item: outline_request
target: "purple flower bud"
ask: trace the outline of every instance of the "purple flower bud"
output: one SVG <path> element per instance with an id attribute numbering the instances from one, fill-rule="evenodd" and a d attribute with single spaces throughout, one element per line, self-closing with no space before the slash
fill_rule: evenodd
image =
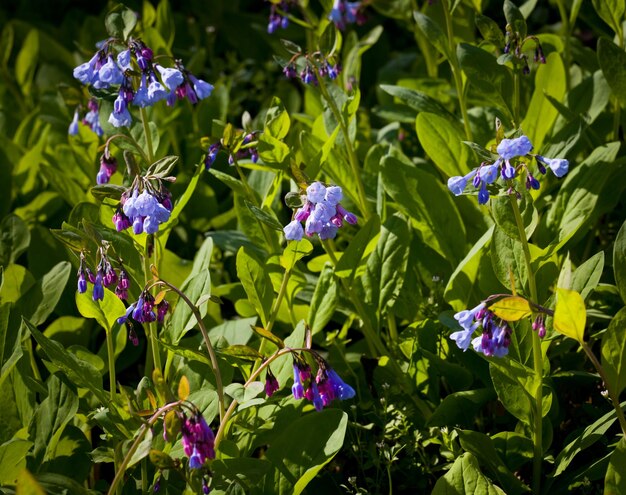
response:
<path id="1" fill-rule="evenodd" d="M 104 299 L 103 274 L 98 270 L 95 281 L 92 295 L 92 299 L 95 301 Z"/>
<path id="2" fill-rule="evenodd" d="M 482 205 L 487 203 L 489 199 L 489 193 L 486 187 L 486 186 L 485 182 L 482 182 L 481 187 L 478 193 L 478 203 Z"/>
<path id="3" fill-rule="evenodd" d="M 504 179 L 509 180 L 515 177 L 516 176 L 516 172 L 515 168 L 511 165 L 508 159 L 504 161 L 504 165 L 501 170 L 501 174 Z"/>
<path id="4" fill-rule="evenodd" d="M 269 367 L 268 367 L 266 375 L 265 390 L 266 396 L 271 397 L 279 388 L 279 383 L 278 381 L 271 371 Z"/>
<path id="5" fill-rule="evenodd" d="M 78 293 L 82 294 L 86 292 L 87 288 L 87 283 L 86 276 L 84 270 L 80 270 L 82 271 L 79 271 L 77 287 Z"/>
<path id="6" fill-rule="evenodd" d="M 293 377 L 294 382 L 292 386 L 292 393 L 295 399 L 299 400 L 304 397 L 304 391 L 300 376 L 298 367 L 295 363 L 293 366 L 293 373 L 294 379 Z"/>

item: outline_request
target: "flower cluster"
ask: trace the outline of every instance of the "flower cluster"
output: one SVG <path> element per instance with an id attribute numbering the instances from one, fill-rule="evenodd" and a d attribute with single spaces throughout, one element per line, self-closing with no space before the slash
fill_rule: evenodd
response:
<path id="1" fill-rule="evenodd" d="M 345 400 L 353 398 L 356 395 L 354 389 L 343 381 L 335 371 L 322 359 L 317 356 L 319 368 L 315 378 L 313 378 L 310 366 L 303 358 L 294 354 L 294 363 L 293 367 L 294 381 L 292 388 L 292 393 L 295 399 L 300 399 L 305 398 L 313 403 L 316 410 L 320 411 L 331 403 L 333 399 Z"/>
<path id="2" fill-rule="evenodd" d="M 137 301 L 131 304 L 126 310 L 125 314 L 117 318 L 117 323 L 121 325 L 127 322 L 128 318 L 132 317 L 132 319 L 139 323 L 150 323 L 156 321 L 162 323 L 170 307 L 168 302 L 164 299 L 163 299 L 157 304 L 153 295 L 145 289 L 140 295 Z"/>
<path id="3" fill-rule="evenodd" d="M 301 240 L 304 234 L 311 236 L 318 233 L 320 240 L 331 239 L 336 236 L 338 228 L 342 226 L 344 221 L 353 225 L 357 223 L 357 217 L 352 213 L 346 210 L 340 203 L 343 197 L 342 189 L 338 186 L 325 186 L 320 182 L 314 182 L 306 189 L 306 196 L 303 200 L 303 206 L 296 210 L 293 221 L 284 227 L 283 231 L 287 240 Z M 305 222 L 304 229 L 301 222 Z"/>
<path id="4" fill-rule="evenodd" d="M 161 224 L 169 220 L 173 207 L 170 193 L 161 185 L 160 190 L 155 190 L 147 179 L 146 181 L 135 181 L 135 185 L 123 193 L 118 207 L 112 219 L 117 231 L 122 231 L 132 226 L 134 234 L 140 234 L 144 232 L 148 234 L 153 234 L 157 232 Z"/>
<path id="5" fill-rule="evenodd" d="M 318 77 L 327 77 L 332 80 L 336 79 L 342 70 L 341 64 L 332 57 L 326 57 L 319 52 L 316 52 L 310 55 L 306 55 L 298 54 L 291 59 L 283 69 L 283 74 L 288 78 L 298 78 L 306 84 L 315 86 L 318 85 Z"/>
<path id="6" fill-rule="evenodd" d="M 99 107 L 97 101 L 94 99 L 90 99 L 87 105 L 88 111 L 80 120 L 80 107 L 77 107 L 74 113 L 73 119 L 69 126 L 68 131 L 68 135 L 77 135 L 79 131 L 79 121 L 90 128 L 96 135 L 101 136 L 103 135 L 103 130 L 99 121 Z"/>
<path id="7" fill-rule="evenodd" d="M 513 31 L 511 26 L 507 24 L 506 33 L 506 43 L 503 50 L 504 54 L 516 59 L 518 64 L 522 66 L 522 71 L 524 75 L 530 74 L 530 69 L 527 55 L 523 53 L 524 45 L 528 42 L 532 42 L 535 44 L 533 60 L 536 63 L 546 64 L 546 59 L 543 50 L 538 38 L 535 36 L 527 36 L 526 38 L 522 39 L 518 33 Z"/>
<path id="8" fill-rule="evenodd" d="M 271 397 L 280 387 L 279 383 L 277 379 L 268 366 L 267 368 L 266 375 L 265 388 L 265 392 L 268 397 Z"/>
<path id="9" fill-rule="evenodd" d="M 463 330 L 451 333 L 450 338 L 455 341 L 460 349 L 467 350 L 471 342 L 475 351 L 483 353 L 486 356 L 502 357 L 508 354 L 508 350 L 511 340 L 510 336 L 512 331 L 507 322 L 498 318 L 489 310 L 483 301 L 478 306 L 469 310 L 465 310 L 455 314 L 454 317 L 459 323 Z M 482 326 L 482 334 L 472 339 L 474 332 Z"/>
<path id="10" fill-rule="evenodd" d="M 522 170 L 526 172 L 525 185 L 526 189 L 539 189 L 540 184 L 529 168 L 529 164 L 524 159 L 530 157 L 535 159 L 537 163 L 537 170 L 541 175 L 546 175 L 546 167 L 550 168 L 556 177 L 562 177 L 567 173 L 569 166 L 568 160 L 557 158 L 547 158 L 540 155 L 531 153 L 533 148 L 532 144 L 527 136 L 523 135 L 517 138 L 501 140 L 496 149 L 499 156 L 493 163 L 485 162 L 464 176 L 454 176 L 448 179 L 448 188 L 457 196 L 463 193 L 470 180 L 474 188 L 478 190 L 478 204 L 484 204 L 488 202 L 490 195 L 487 185 L 495 186 L 496 181 L 501 178 L 508 188 L 508 192 L 512 192 L 512 185 L 509 181 L 517 177 Z M 516 167 L 511 163 L 513 159 L 517 159 Z"/>
<path id="11" fill-rule="evenodd" d="M 328 18 L 334 23 L 337 28 L 341 30 L 345 29 L 347 25 L 356 23 L 360 25 L 365 22 L 366 18 L 362 10 L 362 2 L 349 2 L 345 0 L 335 0 L 331 11 Z"/>
<path id="12" fill-rule="evenodd" d="M 220 150 L 224 149 L 229 154 L 228 161 L 229 165 L 234 165 L 235 160 L 250 159 L 252 163 L 257 163 L 259 158 L 258 150 L 254 143 L 257 138 L 258 131 L 251 131 L 253 132 L 246 133 L 241 144 L 241 146 L 234 154 L 224 147 L 221 141 L 212 144 L 207 151 L 207 154 L 204 161 L 206 170 L 209 170 L 215 161 Z"/>
<path id="13" fill-rule="evenodd" d="M 272 2 L 267 31 L 269 34 L 273 34 L 278 28 L 286 29 L 289 24 L 289 20 L 286 15 L 288 11 L 290 2 L 286 0 L 283 0 L 278 6 Z M 279 12 L 279 8 L 281 12 L 283 13 Z"/>
<path id="14" fill-rule="evenodd" d="M 200 412 L 196 410 L 190 417 L 185 416 L 181 426 L 182 436 L 182 442 L 185 454 L 189 457 L 189 467 L 192 469 L 198 469 L 202 468 L 206 460 L 215 458 L 214 442 L 215 438 L 211 429 Z"/>
<path id="15" fill-rule="evenodd" d="M 96 301 L 104 299 L 104 287 L 108 288 L 115 285 L 115 293 L 120 299 L 124 300 L 128 298 L 128 289 L 130 285 L 130 279 L 126 271 L 122 268 L 119 269 L 119 275 L 113 267 L 107 255 L 108 245 L 99 248 L 99 260 L 95 274 L 87 265 L 84 253 L 80 252 L 80 259 L 79 268 L 77 274 L 78 279 L 77 286 L 78 293 L 86 293 L 88 286 L 88 282 L 93 284 L 92 299 Z"/>
<path id="16" fill-rule="evenodd" d="M 195 103 L 211 94 L 213 86 L 195 76 L 185 69 L 181 62 L 176 60 L 173 67 L 164 67 L 156 63 L 153 52 L 142 40 L 130 38 L 125 46 L 120 40 L 111 38 L 104 41 L 99 49 L 91 59 L 75 68 L 73 72 L 74 77 L 83 84 L 101 91 L 117 92 L 113 110 L 108 119 L 109 123 L 116 127 L 129 127 L 132 119 L 129 109 L 130 104 L 140 107 L 150 106 L 161 100 L 166 100 L 168 105 L 173 105 L 177 99 L 187 98 L 191 103 Z"/>
<path id="17" fill-rule="evenodd" d="M 109 182 L 112 176 L 117 170 L 118 165 L 117 160 L 113 156 L 109 154 L 108 149 L 106 149 L 104 154 L 100 157 L 100 166 L 99 171 L 96 177 L 97 184 L 101 185 Z"/>

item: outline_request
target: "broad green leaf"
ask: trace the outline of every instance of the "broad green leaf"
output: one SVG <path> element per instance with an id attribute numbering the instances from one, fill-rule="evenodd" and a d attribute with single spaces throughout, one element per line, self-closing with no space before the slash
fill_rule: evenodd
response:
<path id="1" fill-rule="evenodd" d="M 518 296 L 511 296 L 499 300 L 495 303 L 489 306 L 489 309 L 498 317 L 506 321 L 512 322 L 517 321 L 528 316 L 532 313 L 529 302 L 525 298 Z"/>
<path id="2" fill-rule="evenodd" d="M 339 409 L 326 409 L 315 414 L 304 415 L 293 422 L 286 428 L 274 440 L 266 453 L 266 458 L 270 460 L 278 471 L 280 477 L 293 486 L 293 495 L 299 495 L 323 467 L 335 456 L 342 446 L 348 421 L 348 415 Z"/>
<path id="3" fill-rule="evenodd" d="M 24 439 L 15 438 L 0 445 L 0 486 L 15 484 L 19 472 L 26 467 L 26 456 L 33 444 L 32 442 Z"/>
<path id="4" fill-rule="evenodd" d="M 521 482 L 506 466 L 498 454 L 491 438 L 484 434 L 476 431 L 466 430 L 459 430 L 459 437 L 461 446 L 480 460 L 482 465 L 488 468 L 492 476 L 496 478 L 509 495 L 515 495 L 530 491 L 528 487 Z"/>
<path id="5" fill-rule="evenodd" d="M 282 164 L 286 161 L 290 154 L 289 146 L 280 140 L 267 133 L 264 133 L 259 136 L 257 148 L 260 158 L 263 162 L 265 164 L 277 167 L 282 169 Z"/>
<path id="6" fill-rule="evenodd" d="M 156 177 L 161 178 L 167 177 L 170 173 L 172 169 L 177 162 L 179 158 L 178 156 L 166 156 L 151 164 L 146 172 L 146 176 L 152 176 Z"/>
<path id="7" fill-rule="evenodd" d="M 524 118 L 522 122 L 521 127 L 532 143 L 535 150 L 540 150 L 546 136 L 552 127 L 558 115 L 558 111 L 546 97 L 549 96 L 560 102 L 564 98 L 566 91 L 566 83 L 565 68 L 562 60 L 558 53 L 554 52 L 547 55 L 546 64 L 540 65 L 536 72 L 535 79 L 535 88 Z"/>
<path id="8" fill-rule="evenodd" d="M 16 309 L 19 314 L 28 319 L 34 325 L 39 325 L 45 322 L 55 308 L 61 297 L 69 277 L 71 266 L 69 262 L 61 262 L 56 265 L 30 288 L 16 303 Z"/>
<path id="9" fill-rule="evenodd" d="M 583 343 L 584 333 L 586 322 L 586 311 L 584 301 L 579 293 L 567 289 L 557 288 L 556 295 L 556 304 L 553 322 L 555 330 L 564 335 Z"/>
<path id="10" fill-rule="evenodd" d="M 24 322 L 37 342 L 53 365 L 59 369 L 75 384 L 80 387 L 88 389 L 95 395 L 102 404 L 106 404 L 108 399 L 102 387 L 102 377 L 99 371 L 92 365 L 88 362 L 80 359 L 66 350 L 58 343 L 48 339 L 34 326 L 28 320 L 24 320 Z"/>
<path id="11" fill-rule="evenodd" d="M 534 413 L 535 395 L 539 386 L 539 380 L 532 369 L 522 365 L 512 360 L 503 360 L 498 359 L 490 361 L 490 372 L 493 384 L 499 399 L 508 411 L 521 421 L 529 425 L 532 424 Z"/>
<path id="12" fill-rule="evenodd" d="M 338 303 L 337 286 L 332 265 L 326 262 L 319 276 L 311 301 L 308 314 L 307 321 L 311 329 L 312 334 L 314 335 L 324 329 L 333 316 Z"/>
<path id="13" fill-rule="evenodd" d="M 613 266 L 614 276 L 617 288 L 621 296 L 622 300 L 626 303 L 626 222 L 624 222 L 621 227 L 616 237 L 613 250 Z"/>
<path id="14" fill-rule="evenodd" d="M 21 45 L 15 64 L 15 76 L 18 86 L 25 96 L 29 96 L 33 86 L 33 82 L 40 54 L 40 39 L 38 29 L 31 29 L 26 36 Z"/>
<path id="15" fill-rule="evenodd" d="M 30 232 L 27 226 L 21 218 L 12 214 L 3 218 L 0 224 L 0 265 L 6 267 L 10 264 L 15 262 L 18 257 L 27 249 L 30 243 Z"/>
<path id="16" fill-rule="evenodd" d="M 626 492 L 626 439 L 622 437 L 610 457 L 609 464 L 606 473 L 604 489 L 604 495 L 620 495 Z"/>
<path id="17" fill-rule="evenodd" d="M 441 171 L 448 177 L 467 174 L 470 169 L 468 162 L 471 155 L 467 146 L 462 143 L 464 138 L 459 129 L 448 120 L 436 114 L 423 112 L 416 117 L 416 131 L 421 144 L 427 154 Z"/>
<path id="18" fill-rule="evenodd" d="M 255 362 L 257 359 L 261 359 L 264 357 L 258 351 L 248 346 L 244 345 L 232 345 L 225 348 L 220 349 L 219 353 L 244 360 Z"/>
<path id="19" fill-rule="evenodd" d="M 137 15 L 130 9 L 122 5 L 119 5 L 111 11 L 105 18 L 105 26 L 110 36 L 120 38 L 125 41 L 133 30 L 137 22 Z"/>
<path id="20" fill-rule="evenodd" d="M 265 121 L 264 132 L 277 139 L 283 139 L 288 133 L 290 126 L 290 118 L 284 106 L 279 98 L 273 97 L 271 105 L 266 114 Z"/>
<path id="21" fill-rule="evenodd" d="M 494 392 L 490 387 L 481 389 L 455 392 L 446 396 L 437 407 L 430 418 L 427 421 L 427 427 L 435 426 L 444 427 L 452 424 L 470 427 L 474 424 L 476 417 L 482 407 L 489 401 L 493 400 L 497 397 Z"/>
<path id="22" fill-rule="evenodd" d="M 448 190 L 432 175 L 408 163 L 406 157 L 392 150 L 392 154 L 385 156 L 381 163 L 382 178 L 385 189 L 395 202 L 400 210 L 412 218 L 414 227 L 418 229 L 426 242 L 454 265 L 464 255 L 465 229 L 457 209 Z M 440 205 L 434 209 L 432 205 Z M 442 229 L 443 224 L 446 228 Z"/>
<path id="23" fill-rule="evenodd" d="M 15 490 L 16 495 L 44 495 L 47 493 L 45 491 L 32 474 L 26 469 L 22 469 L 17 475 L 16 492 Z"/>
<path id="24" fill-rule="evenodd" d="M 491 243 L 491 258 L 493 270 L 501 284 L 511 291 L 515 290 L 523 292 L 528 279 L 528 271 L 525 259 L 522 243 L 519 241 L 510 237 L 500 228 L 496 226 Z M 512 280 L 514 281 L 515 287 L 513 287 Z"/>
<path id="25" fill-rule="evenodd" d="M 491 42 L 494 46 L 501 47 L 505 47 L 505 37 L 497 23 L 490 18 L 481 14 L 476 14 L 474 21 L 476 26 L 484 39 Z"/>
<path id="26" fill-rule="evenodd" d="M 264 328 L 256 326 L 252 326 L 252 330 L 258 335 L 270 341 L 280 349 L 285 347 L 283 340 L 271 332 Z"/>
<path id="27" fill-rule="evenodd" d="M 532 459 L 533 455 L 533 443 L 531 439 L 525 436 L 514 432 L 506 431 L 497 434 L 490 437 L 499 455 L 510 470 L 515 472 Z"/>
<path id="28" fill-rule="evenodd" d="M 613 390 L 617 398 L 626 387 L 626 340 L 624 337 L 624 330 L 626 327 L 626 308 L 622 308 L 614 317 L 611 321 L 602 339 L 602 348 L 601 352 L 602 360 L 602 364 L 607 378 L 608 384 Z"/>
<path id="29" fill-rule="evenodd" d="M 584 300 L 598 286 L 604 267 L 604 260 L 605 258 L 603 250 L 587 260 L 576 269 L 572 275 L 572 279 L 571 286 L 566 288 L 579 292 Z M 614 261 L 614 269 L 615 267 L 615 259 Z"/>
<path id="30" fill-rule="evenodd" d="M 238 252 L 236 261 L 237 273 L 249 300 L 252 303 L 261 319 L 264 327 L 266 327 L 269 320 L 273 298 L 273 287 L 265 264 L 261 262 L 251 250 L 244 246 Z"/>
<path id="31" fill-rule="evenodd" d="M 345 48 L 343 53 L 347 53 L 344 59 L 344 68 L 342 76 L 344 80 L 344 84 L 348 82 L 350 77 L 354 77 L 358 80 L 360 80 L 361 70 L 361 59 L 363 54 L 377 42 L 384 30 L 382 25 L 378 25 L 366 34 L 348 50 L 349 46 L 348 42 L 344 43 Z"/>
<path id="32" fill-rule="evenodd" d="M 431 495 L 460 495 L 473 494 L 496 495 L 505 495 L 504 491 L 490 482 L 488 478 L 481 473 L 478 462 L 474 456 L 470 453 L 466 452 L 457 458 L 449 471 L 437 481 Z"/>
<path id="33" fill-rule="evenodd" d="M 605 38 L 598 39 L 597 54 L 599 65 L 613 94 L 618 100 L 623 108 L 626 108 L 626 52 L 610 40 Z M 619 0 L 615 3 L 621 3 L 623 9 L 624 2 Z M 599 0 L 605 2 L 610 0 Z"/>
<path id="34" fill-rule="evenodd" d="M 279 231 L 283 231 L 283 225 L 277 220 L 276 216 L 272 210 L 264 210 L 256 206 L 249 201 L 245 200 L 245 204 L 251 212 L 257 219 L 273 229 Z"/>
<path id="35" fill-rule="evenodd" d="M 382 90 L 398 99 L 410 107 L 418 112 L 425 112 L 443 117 L 449 121 L 458 124 L 458 118 L 443 106 L 440 102 L 424 93 L 413 89 L 400 86 L 388 85 L 384 84 L 380 86 Z M 413 122 L 413 117 L 409 120 Z"/>
<path id="36" fill-rule="evenodd" d="M 341 278 L 348 278 L 352 279 L 362 261 L 366 249 L 370 242 L 379 234 L 380 228 L 380 220 L 377 215 L 373 215 L 366 224 L 361 227 L 344 252 L 335 267 L 335 275 Z"/>
<path id="37" fill-rule="evenodd" d="M 294 267 L 296 262 L 308 255 L 313 251 L 313 246 L 309 240 L 304 237 L 302 240 L 294 242 L 288 242 L 280 258 L 280 265 L 286 270 L 290 270 Z"/>
<path id="38" fill-rule="evenodd" d="M 491 199 L 491 207 L 493 218 L 500 229 L 515 241 L 520 239 L 519 231 L 511 205 L 511 199 L 507 196 L 499 196 Z M 520 211 L 527 238 L 530 236 L 536 227 L 539 217 L 531 196 L 528 192 L 523 191 L 521 200 L 518 201 L 518 207 Z"/>
<path id="39" fill-rule="evenodd" d="M 379 310 L 387 306 L 392 305 L 402 289 L 409 259 L 410 243 L 410 229 L 406 219 L 398 215 L 394 215 L 383 224 L 376 248 L 369 257 L 363 279 L 363 286 L 366 292 L 366 301 Z"/>
<path id="40" fill-rule="evenodd" d="M 92 297 L 91 290 L 81 294 L 76 291 L 75 299 L 78 310 L 83 317 L 95 319 L 107 332 L 110 332 L 116 322 L 116 319 L 124 315 L 126 311 L 124 304 L 113 292 L 104 287 L 104 300 L 94 301 Z"/>
<path id="41" fill-rule="evenodd" d="M 513 29 L 513 31 L 519 33 L 520 38 L 523 39 L 526 37 L 527 29 L 525 20 L 524 16 L 518 7 L 510 0 L 505 0 L 503 6 L 505 16 L 507 23 L 511 25 Z"/>
<path id="42" fill-rule="evenodd" d="M 447 37 L 439 25 L 434 22 L 431 18 L 418 11 L 414 11 L 414 18 L 420 31 L 422 32 L 425 38 L 429 40 L 432 45 L 447 59 L 451 59 L 451 55 Z"/>
<path id="43" fill-rule="evenodd" d="M 614 32 L 618 34 L 622 32 L 622 21 L 626 6 L 623 0 L 592 0 L 593 7 L 601 18 L 612 28 Z"/>
<path id="44" fill-rule="evenodd" d="M 3 281 L 0 288 L 0 295 L 3 303 L 12 303 L 18 301 L 20 297 L 24 294 L 35 284 L 35 280 L 31 273 L 22 265 L 10 264 L 3 270 L 2 277 Z"/>

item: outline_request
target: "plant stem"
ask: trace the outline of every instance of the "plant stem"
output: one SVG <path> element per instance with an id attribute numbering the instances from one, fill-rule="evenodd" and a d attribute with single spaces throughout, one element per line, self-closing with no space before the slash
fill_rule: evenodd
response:
<path id="1" fill-rule="evenodd" d="M 116 471 L 116 474 L 106 495 L 111 495 L 115 493 L 128 465 L 129 462 L 139 446 L 146 432 L 157 422 L 161 415 L 171 409 L 179 407 L 180 401 L 171 403 L 164 406 L 155 412 L 151 417 L 148 422 L 142 425 L 134 441 L 119 467 Z"/>
<path id="2" fill-rule="evenodd" d="M 622 409 L 615 391 L 612 386 L 611 387 L 603 368 L 593 352 L 586 342 L 581 342 L 581 345 L 584 351 L 587 355 L 596 369 L 605 386 L 612 404 L 616 412 L 624 437 L 626 437 L 626 418 Z"/>
<path id="3" fill-rule="evenodd" d="M 145 136 L 146 137 L 147 151 L 149 162 L 151 165 L 154 161 L 154 151 L 153 147 L 152 138 L 148 122 L 146 109 L 143 107 L 140 108 L 140 113 L 143 127 Z"/>
<path id="4" fill-rule="evenodd" d="M 456 53 L 456 46 L 454 42 L 454 36 L 452 22 L 449 10 L 448 0 L 442 0 L 442 6 L 445 18 L 449 48 L 449 62 L 453 75 L 463 121 L 467 141 L 473 141 L 471 130 L 466 104 L 464 86 L 460 67 Z"/>
<path id="5" fill-rule="evenodd" d="M 541 474 L 543 454 L 542 437 L 542 428 L 543 406 L 542 402 L 543 382 L 543 358 L 540 339 L 537 333 L 533 331 L 532 339 L 533 357 L 533 366 L 536 377 L 539 382 L 535 398 L 534 425 L 533 479 L 532 483 L 533 493 L 540 493 Z M 523 249 L 525 262 L 528 274 L 528 283 L 531 301 L 538 305 L 536 283 L 534 273 L 532 269 L 530 252 L 525 229 L 515 194 L 510 194 L 509 197 L 516 222 L 520 239 Z"/>
<path id="6" fill-rule="evenodd" d="M 223 384 L 219 365 L 215 351 L 210 341 L 207 330 L 202 319 L 200 312 L 197 306 L 179 289 L 165 280 L 160 279 L 159 283 L 166 286 L 178 294 L 181 299 L 186 303 L 193 313 L 202 334 L 210 359 L 216 382 L 216 387 L 218 396 L 220 421 L 223 421 L 225 410 Z"/>
<path id="7" fill-rule="evenodd" d="M 569 69 L 571 66 L 571 46 L 570 37 L 571 33 L 570 20 L 565 6 L 563 0 L 557 0 L 557 5 L 562 22 L 562 26 L 564 41 L 564 61 L 566 81 L 566 88 L 569 92 L 571 83 Z"/>
<path id="8" fill-rule="evenodd" d="M 112 329 L 106 329 L 106 337 L 107 349 L 109 373 L 110 399 L 113 403 L 115 401 L 116 393 L 116 381 L 115 364 L 114 347 L 113 342 Z"/>
<path id="9" fill-rule="evenodd" d="M 356 181 L 361 213 L 363 214 L 365 220 L 369 219 L 370 213 L 369 204 L 368 204 L 357 155 L 351 141 L 348 128 L 348 124 L 344 121 L 343 115 L 328 91 L 325 81 L 321 76 L 317 78 L 319 85 L 320 91 L 323 97 L 327 102 L 340 127 L 344 139 L 349 161 L 352 171 L 354 180 Z"/>
<path id="10" fill-rule="evenodd" d="M 515 69 L 513 77 L 514 87 L 514 106 L 513 110 L 514 122 L 514 127 L 520 127 L 520 119 L 519 115 L 520 111 L 520 82 L 519 71 Z"/>

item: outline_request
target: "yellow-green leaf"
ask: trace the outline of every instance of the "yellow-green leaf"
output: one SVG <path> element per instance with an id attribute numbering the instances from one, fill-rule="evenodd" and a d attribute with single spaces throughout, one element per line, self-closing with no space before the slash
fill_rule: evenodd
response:
<path id="1" fill-rule="evenodd" d="M 493 304 L 489 308 L 494 314 L 503 320 L 511 322 L 517 321 L 528 316 L 532 313 L 529 302 L 521 296 L 511 296 L 500 300 Z"/>
<path id="2" fill-rule="evenodd" d="M 555 330 L 564 335 L 583 343 L 584 330 L 586 322 L 586 311 L 583 298 L 578 292 L 566 289 L 557 288 L 556 297 L 557 295 L 554 319 L 554 326 Z"/>
<path id="3" fill-rule="evenodd" d="M 81 294 L 77 292 L 75 297 L 78 310 L 83 317 L 95 319 L 108 332 L 111 330 L 117 319 L 125 314 L 126 309 L 122 301 L 111 291 L 105 288 L 104 291 L 104 299 L 100 301 L 94 301 L 92 297 L 91 290 Z"/>
<path id="4" fill-rule="evenodd" d="M 190 387 L 189 382 L 186 376 L 183 375 L 180 380 L 179 382 L 178 391 L 178 398 L 182 401 L 186 400 L 189 395 L 190 391 Z"/>

